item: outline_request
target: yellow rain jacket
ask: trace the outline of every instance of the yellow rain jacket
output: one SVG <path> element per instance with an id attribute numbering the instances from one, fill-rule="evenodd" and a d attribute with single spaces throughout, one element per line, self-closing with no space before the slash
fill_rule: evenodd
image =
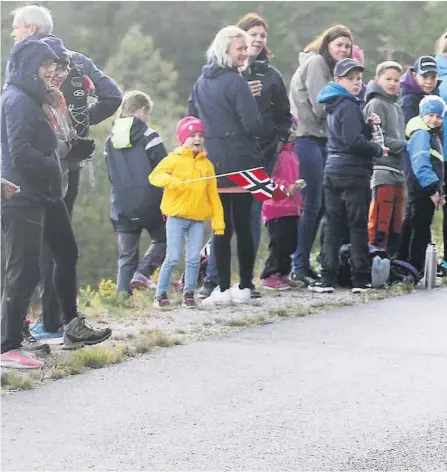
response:
<path id="1" fill-rule="evenodd" d="M 194 158 L 193 149 L 178 147 L 158 164 L 149 176 L 149 180 L 152 185 L 159 187 L 164 187 L 164 191 L 161 206 L 161 211 L 165 215 L 200 221 L 211 219 L 213 232 L 218 235 L 224 234 L 225 226 L 223 214 L 223 210 L 217 188 L 217 182 L 215 178 L 185 184 L 181 182 L 189 180 L 198 179 L 215 175 L 214 165 L 206 158 L 206 152 L 200 152 Z"/>

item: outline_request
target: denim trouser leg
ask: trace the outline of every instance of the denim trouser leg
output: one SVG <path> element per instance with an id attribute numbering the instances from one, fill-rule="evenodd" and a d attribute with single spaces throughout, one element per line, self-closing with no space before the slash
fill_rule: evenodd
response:
<path id="1" fill-rule="evenodd" d="M 214 235 L 211 236 L 210 247 L 210 252 L 208 258 L 208 262 L 206 272 L 205 282 L 213 282 L 217 283 L 217 271 L 215 259 L 214 240 Z"/>
<path id="2" fill-rule="evenodd" d="M 184 293 L 196 291 L 200 264 L 200 254 L 203 242 L 204 230 L 204 223 L 201 221 L 192 221 L 188 229 L 186 237 L 186 253 L 185 276 L 185 280 Z"/>
<path id="3" fill-rule="evenodd" d="M 132 292 L 129 285 L 134 273 L 137 269 L 139 257 L 139 246 L 141 234 L 141 230 L 140 232 L 118 233 L 118 251 L 119 255 L 118 262 L 117 287 L 117 292 L 126 292 L 130 295 Z"/>
<path id="4" fill-rule="evenodd" d="M 188 291 L 189 287 L 193 286 L 193 292 L 197 284 L 198 273 L 200 261 L 200 252 L 203 241 L 203 222 L 201 222 L 175 217 L 168 217 L 166 225 L 167 245 L 167 251 L 165 259 L 161 267 L 155 296 L 159 296 L 167 292 L 171 282 L 172 274 L 181 256 L 183 242 L 187 237 L 187 259 L 185 279 L 185 291 Z M 196 265 L 197 269 L 194 268 L 194 257 L 196 260 Z M 192 284 L 193 277 L 195 278 Z"/>
<path id="5" fill-rule="evenodd" d="M 297 248 L 292 258 L 292 270 L 306 277 L 310 268 L 310 255 L 313 245 L 323 213 L 323 174 L 326 157 L 326 140 L 321 138 L 301 137 L 295 139 L 295 144 L 300 164 L 300 177 L 304 179 L 307 185 L 302 192 L 304 199 L 304 213 L 300 223 L 297 241 Z"/>

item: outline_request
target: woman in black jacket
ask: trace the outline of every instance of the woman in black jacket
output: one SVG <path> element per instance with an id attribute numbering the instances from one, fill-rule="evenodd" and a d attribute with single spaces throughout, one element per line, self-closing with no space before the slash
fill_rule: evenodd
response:
<path id="1" fill-rule="evenodd" d="M 269 63 L 270 51 L 267 47 L 268 27 L 266 20 L 256 13 L 249 13 L 236 23 L 241 29 L 247 32 L 248 38 L 248 57 L 247 66 L 242 73 L 248 80 L 263 120 L 263 127 L 259 142 L 264 158 L 264 163 L 267 173 L 271 174 L 276 161 L 278 145 L 287 143 L 291 124 L 290 104 L 286 87 L 280 72 Z M 254 200 L 252 206 L 252 224 L 255 258 L 259 247 L 261 234 L 261 217 L 262 201 Z"/>
<path id="2" fill-rule="evenodd" d="M 218 32 L 207 53 L 208 62 L 194 86 L 188 105 L 188 113 L 199 118 L 204 122 L 205 132 L 205 147 L 217 174 L 239 171 L 263 166 L 263 158 L 258 143 L 258 139 L 262 132 L 262 120 L 256 103 L 246 79 L 238 71 L 243 67 L 247 58 L 246 33 L 236 26 L 232 25 L 224 28 Z M 254 253 L 251 223 L 252 197 L 245 189 L 235 186 L 227 178 L 218 178 L 218 186 L 223 207 L 226 228 L 224 236 L 214 236 L 214 246 L 219 285 L 207 300 L 209 304 L 249 301 L 253 284 Z M 231 270 L 231 239 L 234 226 L 237 235 L 240 283 L 230 288 Z"/>

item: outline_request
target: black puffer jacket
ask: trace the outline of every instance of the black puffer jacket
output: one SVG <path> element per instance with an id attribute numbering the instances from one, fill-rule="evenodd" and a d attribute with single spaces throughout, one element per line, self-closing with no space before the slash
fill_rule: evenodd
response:
<path id="1" fill-rule="evenodd" d="M 267 165 L 276 154 L 276 150 L 278 142 L 287 143 L 291 124 L 290 104 L 285 84 L 279 71 L 269 63 L 269 59 L 264 49 L 256 59 L 243 73 L 244 77 L 249 81 L 260 80 L 262 84 L 262 92 L 260 96 L 255 97 L 263 122 L 263 127 L 259 142 Z"/>
<path id="2" fill-rule="evenodd" d="M 188 114 L 197 117 L 203 121 L 205 129 L 205 146 L 208 153 L 208 157 L 214 165 L 216 174 L 226 173 L 264 166 L 262 153 L 258 144 L 258 140 L 262 132 L 262 119 L 256 102 L 251 92 L 246 79 L 234 68 L 228 67 L 221 67 L 212 60 L 204 67 L 201 75 L 194 86 L 188 105 Z M 227 179 L 222 178 L 218 180 L 218 187 L 228 187 L 234 185 Z"/>

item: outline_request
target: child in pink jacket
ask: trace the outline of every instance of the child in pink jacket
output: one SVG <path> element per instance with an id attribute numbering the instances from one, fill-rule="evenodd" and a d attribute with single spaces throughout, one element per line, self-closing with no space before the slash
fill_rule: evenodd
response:
<path id="1" fill-rule="evenodd" d="M 284 290 L 297 287 L 300 283 L 290 280 L 289 275 L 291 268 L 291 256 L 296 249 L 298 225 L 302 207 L 300 193 L 295 184 L 299 177 L 299 162 L 292 143 L 289 141 L 280 152 L 271 177 L 276 183 L 284 185 L 288 190 L 291 196 L 279 201 L 268 200 L 263 203 L 262 216 L 269 233 L 269 255 L 261 276 L 263 288 L 273 290 Z"/>

